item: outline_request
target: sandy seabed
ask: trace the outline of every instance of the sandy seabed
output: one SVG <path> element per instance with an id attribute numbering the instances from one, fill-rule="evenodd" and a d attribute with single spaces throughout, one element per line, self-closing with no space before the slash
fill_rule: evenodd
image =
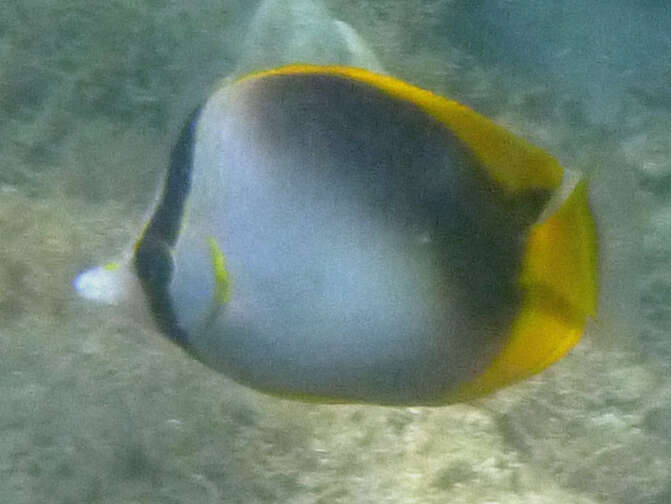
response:
<path id="1" fill-rule="evenodd" d="M 627 269 L 628 324 L 597 323 L 570 355 L 538 377 L 477 402 L 441 408 L 399 408 L 305 404 L 269 397 L 241 386 L 197 363 L 156 333 L 124 318 L 122 314 L 77 300 L 70 283 L 77 271 L 115 256 L 140 230 L 182 118 L 235 64 L 250 9 L 245 2 L 207 0 L 193 10 L 168 2 L 111 1 L 93 11 L 88 2 L 9 2 L 0 24 L 0 341 L 0 502 L 15 503 L 346 503 L 595 503 L 660 504 L 671 502 L 671 271 L 668 260 L 671 250 L 671 96 L 660 80 L 647 79 L 617 98 L 613 122 L 597 124 L 583 113 L 579 98 L 562 88 L 487 65 L 444 37 L 437 20 L 461 4 L 454 1 L 417 2 L 414 8 L 401 8 L 393 2 L 327 2 L 333 13 L 357 29 L 392 73 L 465 102 L 551 151 L 564 163 L 592 175 L 632 181 L 618 219 L 637 215 L 623 240 L 636 243 L 638 260 Z"/>

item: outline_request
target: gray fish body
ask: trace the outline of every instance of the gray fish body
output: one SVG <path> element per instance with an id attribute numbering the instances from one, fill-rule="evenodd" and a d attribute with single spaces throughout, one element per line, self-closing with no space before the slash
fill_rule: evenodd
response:
<path id="1" fill-rule="evenodd" d="M 174 274 L 170 290 L 179 324 L 187 331 L 189 346 L 205 363 L 268 391 L 381 402 L 420 402 L 480 371 L 500 342 L 500 334 L 515 306 L 514 275 L 519 253 L 509 227 L 496 222 L 496 205 L 483 199 L 486 188 L 473 174 L 473 161 L 466 150 L 445 128 L 412 105 L 398 101 L 360 83 L 330 76 L 280 76 L 226 86 L 211 98 L 198 119 L 191 183 L 181 232 L 174 249 Z M 215 289 L 208 239 L 214 236 L 225 257 L 232 283 L 230 300 L 212 315 L 211 304 Z"/>

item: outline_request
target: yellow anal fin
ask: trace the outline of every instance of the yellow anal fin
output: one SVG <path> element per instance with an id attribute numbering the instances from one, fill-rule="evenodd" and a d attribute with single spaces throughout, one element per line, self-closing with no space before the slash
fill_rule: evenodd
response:
<path id="1" fill-rule="evenodd" d="M 467 400 L 484 395 L 497 389 L 540 372 L 566 354 L 581 338 L 587 317 L 596 315 L 597 304 L 597 239 L 595 226 L 588 202 L 587 182 L 581 180 L 554 215 L 532 227 L 526 245 L 520 278 L 520 283 L 524 296 L 519 314 L 512 326 L 509 337 L 503 348 L 484 372 L 473 380 L 464 384 L 446 398 L 447 402 Z"/>

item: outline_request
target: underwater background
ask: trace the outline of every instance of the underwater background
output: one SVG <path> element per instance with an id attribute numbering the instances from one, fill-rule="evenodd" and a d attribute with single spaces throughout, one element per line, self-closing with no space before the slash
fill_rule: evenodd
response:
<path id="1" fill-rule="evenodd" d="M 671 86 L 671 12 L 664 1 L 419 0 L 415 1 L 273 0 L 265 18 L 258 16 L 259 1 L 228 0 L 195 2 L 111 0 L 94 6 L 86 1 L 3 0 L 0 34 L 0 502 L 14 503 L 346 503 L 606 503 L 665 504 L 671 500 Z M 222 78 L 239 68 L 287 63 L 302 43 L 322 55 L 339 50 L 323 30 L 333 18 L 350 24 L 386 72 L 465 103 L 552 153 L 567 167 L 583 171 L 590 179 L 607 255 L 602 314 L 570 354 L 539 376 L 478 401 L 441 408 L 397 408 L 354 405 L 315 405 L 273 398 L 246 388 L 194 361 L 160 335 L 115 312 L 77 299 L 70 282 L 79 271 L 113 255 L 135 239 L 146 217 L 182 121 Z"/>

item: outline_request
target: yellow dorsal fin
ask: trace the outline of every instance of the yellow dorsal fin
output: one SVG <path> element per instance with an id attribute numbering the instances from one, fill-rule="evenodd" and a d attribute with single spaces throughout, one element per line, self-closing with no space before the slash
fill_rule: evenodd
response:
<path id="1" fill-rule="evenodd" d="M 414 104 L 422 109 L 433 118 L 446 125 L 471 151 L 486 170 L 491 179 L 511 195 L 530 190 L 553 190 L 559 187 L 563 174 L 562 166 L 550 155 L 543 150 L 527 142 L 481 115 L 461 104 L 389 76 L 374 73 L 363 69 L 339 66 L 326 66 L 298 64 L 250 74 L 241 78 L 239 82 L 279 75 L 319 74 L 339 76 L 368 84 L 394 97 Z"/>

